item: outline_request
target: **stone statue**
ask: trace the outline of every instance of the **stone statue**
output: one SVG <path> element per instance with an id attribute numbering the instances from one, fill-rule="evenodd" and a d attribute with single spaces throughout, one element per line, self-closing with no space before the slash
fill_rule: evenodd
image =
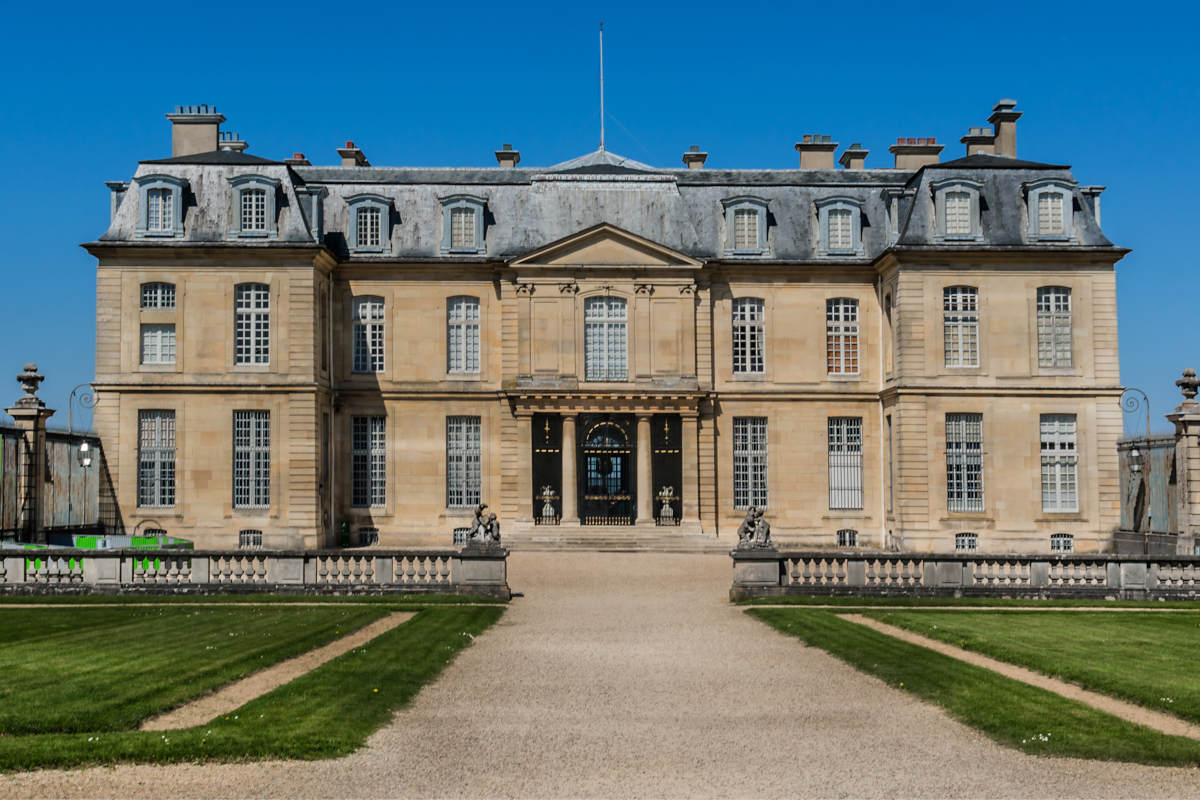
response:
<path id="1" fill-rule="evenodd" d="M 774 549 L 770 534 L 770 525 L 763 515 L 763 511 L 756 507 L 750 507 L 747 511 L 745 516 L 737 531 L 738 539 L 738 549 Z"/>
<path id="2" fill-rule="evenodd" d="M 497 547 L 500 543 L 500 536 L 499 525 L 496 513 L 490 513 L 485 518 L 484 513 L 488 507 L 486 503 L 480 503 L 475 510 L 473 521 L 468 530 L 466 542 L 468 547 Z"/>
<path id="3" fill-rule="evenodd" d="M 661 488 L 657 496 L 661 503 L 661 507 L 659 513 L 659 518 L 660 524 L 671 524 L 674 519 L 674 511 L 672 503 L 675 496 L 673 486 L 667 485 Z"/>
<path id="4" fill-rule="evenodd" d="M 543 485 L 539 497 L 543 502 L 541 513 L 542 524 L 553 524 L 557 523 L 558 516 L 553 501 L 557 498 L 557 493 L 551 485 Z"/>

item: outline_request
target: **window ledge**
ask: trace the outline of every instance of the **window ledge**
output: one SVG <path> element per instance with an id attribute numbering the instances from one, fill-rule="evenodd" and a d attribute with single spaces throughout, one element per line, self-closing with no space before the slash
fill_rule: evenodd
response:
<path id="1" fill-rule="evenodd" d="M 1055 512 L 1049 511 L 1043 511 L 1041 516 L 1034 519 L 1035 522 L 1062 522 L 1071 521 L 1086 522 L 1087 518 L 1082 512 L 1074 511 Z"/>
<path id="2" fill-rule="evenodd" d="M 177 366 L 176 362 L 163 362 L 161 363 L 145 363 L 139 364 L 138 371 L 151 373 L 172 372 L 176 371 Z"/>
<path id="3" fill-rule="evenodd" d="M 1035 241 L 1042 242 L 1062 242 L 1064 243 L 1073 241 L 1074 237 L 1067 235 L 1043 235 L 1035 234 L 1034 237 Z"/>
<path id="4" fill-rule="evenodd" d="M 475 382 L 483 380 L 480 372 L 447 372 L 446 375 L 445 380 L 450 381 L 471 381 Z"/>
<path id="5" fill-rule="evenodd" d="M 829 381 L 840 382 L 859 382 L 863 380 L 861 373 L 827 373 L 827 378 Z"/>
<path id="6" fill-rule="evenodd" d="M 763 382 L 767 380 L 766 373 L 733 372 L 731 375 L 731 380 L 736 381 Z"/>
<path id="7" fill-rule="evenodd" d="M 949 511 L 947 516 L 939 519 L 939 522 L 946 523 L 976 522 L 981 523 L 994 524 L 995 520 L 985 512 L 961 512 Z"/>
<path id="8" fill-rule="evenodd" d="M 843 510 L 832 509 L 822 516 L 822 520 L 854 519 L 859 520 L 870 520 L 874 517 L 863 510 Z"/>
<path id="9" fill-rule="evenodd" d="M 266 373 L 272 371 L 271 366 L 268 362 L 267 364 L 236 364 L 232 366 L 235 373 Z"/>
<path id="10" fill-rule="evenodd" d="M 172 231 L 142 231 L 137 233 L 140 238 L 154 238 L 158 239 L 177 238 L 181 235 L 180 232 Z"/>

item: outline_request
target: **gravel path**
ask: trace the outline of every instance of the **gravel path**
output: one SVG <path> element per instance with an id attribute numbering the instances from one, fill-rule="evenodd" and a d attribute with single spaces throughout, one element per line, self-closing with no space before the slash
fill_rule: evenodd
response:
<path id="1" fill-rule="evenodd" d="M 510 559 L 510 584 L 521 593 L 500 622 L 463 651 L 435 685 L 427 688 L 360 752 L 339 761 L 155 767 L 135 766 L 0 777 L 0 796 L 173 797 L 633 797 L 1200 797 L 1200 771 L 1030 757 L 998 746 L 927 705 L 755 621 L 726 602 L 731 572 L 728 556 L 554 553 L 517 553 Z"/>

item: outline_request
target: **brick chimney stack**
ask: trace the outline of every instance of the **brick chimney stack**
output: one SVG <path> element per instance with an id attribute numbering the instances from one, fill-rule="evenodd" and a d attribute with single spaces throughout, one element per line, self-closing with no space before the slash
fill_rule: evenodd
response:
<path id="1" fill-rule="evenodd" d="M 353 141 L 347 140 L 344 148 L 337 148 L 337 152 L 341 159 L 341 165 L 344 167 L 369 167 L 370 164 L 362 150 L 357 147 Z"/>
<path id="2" fill-rule="evenodd" d="M 520 161 L 520 151 L 513 149 L 512 144 L 504 143 L 500 150 L 493 152 L 498 163 L 501 167 L 510 168 L 516 167 Z"/>
<path id="3" fill-rule="evenodd" d="M 898 137 L 896 144 L 889 147 L 889 151 L 895 156 L 895 169 L 916 170 L 926 165 L 938 163 L 943 146 L 938 144 L 935 137 L 922 137 L 918 138 L 910 137 Z"/>
<path id="4" fill-rule="evenodd" d="M 858 170 L 865 169 L 865 160 L 869 151 L 863 148 L 861 143 L 853 143 L 845 150 L 839 160 L 839 164 L 845 169 L 854 170 Z"/>
<path id="5" fill-rule="evenodd" d="M 172 124 L 172 157 L 214 152 L 218 150 L 219 124 L 225 121 L 225 117 L 217 112 L 215 106 L 202 105 L 177 105 L 174 112 L 165 115 Z"/>
<path id="6" fill-rule="evenodd" d="M 691 145 L 688 151 L 683 154 L 682 160 L 688 169 L 703 169 L 708 153 L 701 150 L 698 145 Z"/>
<path id="7" fill-rule="evenodd" d="M 1022 112 L 1015 111 L 1016 101 L 1011 99 L 1002 99 L 994 107 L 993 111 L 988 120 L 994 127 L 995 131 L 994 154 L 1015 158 L 1017 153 L 1016 142 L 1016 121 L 1022 116 Z"/>
<path id="8" fill-rule="evenodd" d="M 311 162 L 305 157 L 304 153 L 300 152 L 294 152 L 290 158 L 284 159 L 284 163 L 290 166 L 311 166 Z"/>
<path id="9" fill-rule="evenodd" d="M 795 144 L 795 148 L 800 154 L 799 169 L 823 169 L 830 170 L 834 169 L 834 153 L 838 146 L 829 135 L 806 134 L 802 137 L 802 141 Z"/>
<path id="10" fill-rule="evenodd" d="M 963 136 L 960 140 L 966 147 L 966 156 L 980 154 L 993 154 L 995 137 L 991 127 L 970 127 L 967 135 Z"/>

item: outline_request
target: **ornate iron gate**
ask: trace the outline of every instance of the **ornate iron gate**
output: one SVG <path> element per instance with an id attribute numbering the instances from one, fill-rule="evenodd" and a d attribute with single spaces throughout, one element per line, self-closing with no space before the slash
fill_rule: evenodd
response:
<path id="1" fill-rule="evenodd" d="M 632 419 L 627 415 L 580 415 L 582 436 L 580 436 L 579 481 L 581 520 L 585 525 L 631 525 L 634 521 L 634 491 Z"/>

